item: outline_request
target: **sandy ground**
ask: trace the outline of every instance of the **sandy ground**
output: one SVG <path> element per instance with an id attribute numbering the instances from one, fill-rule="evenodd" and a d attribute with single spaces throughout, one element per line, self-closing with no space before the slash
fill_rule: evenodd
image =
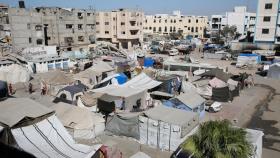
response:
<path id="1" fill-rule="evenodd" d="M 220 112 L 214 113 L 206 113 L 205 119 L 201 121 L 227 119 L 239 126 L 244 127 L 263 130 L 264 134 L 263 145 L 263 158 L 278 158 L 280 154 L 280 81 L 261 77 L 255 75 L 255 87 L 249 88 L 242 90 L 240 96 L 236 97 L 232 102 L 223 103 L 223 108 Z M 136 141 L 130 138 L 104 135 L 94 140 L 90 140 L 89 142 L 82 142 L 86 144 L 98 143 L 99 142 L 111 144 L 116 144 L 118 148 L 122 151 L 124 158 L 129 157 L 139 151 L 145 152 L 145 153 L 154 158 L 164 158 L 170 157 L 171 153 L 151 148 L 145 145 L 141 145 Z M 17 85 L 17 91 L 14 97 L 29 97 L 48 107 L 52 106 L 54 103 L 51 101 L 55 98 L 48 96 L 41 96 L 38 86 L 35 92 L 31 95 L 27 93 L 27 85 Z M 254 74 L 257 68 L 249 70 L 237 69 L 235 66 L 231 65 L 231 61 L 211 60 L 202 59 L 200 53 L 192 53 L 191 56 L 197 60 L 225 68 L 228 67 L 229 72 L 236 74 L 241 72 L 245 72 Z M 167 59 L 166 55 L 159 55 Z"/>

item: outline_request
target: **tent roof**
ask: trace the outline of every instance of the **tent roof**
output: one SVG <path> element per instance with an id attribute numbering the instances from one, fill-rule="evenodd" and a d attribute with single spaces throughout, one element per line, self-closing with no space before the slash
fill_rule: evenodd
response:
<path id="1" fill-rule="evenodd" d="M 195 92 L 190 91 L 186 91 L 188 92 L 182 93 L 178 96 L 176 98 L 186 105 L 190 107 L 192 109 L 200 105 L 205 102 L 205 99 L 200 96 L 200 95 Z"/>
<path id="2" fill-rule="evenodd" d="M 206 71 L 206 72 L 199 75 L 197 76 L 205 76 L 212 77 L 216 77 L 225 82 L 227 82 L 228 78 L 229 80 L 230 78 L 232 75 L 233 74 L 223 72 L 223 70 L 218 68 L 216 68 L 209 71 Z"/>
<path id="3" fill-rule="evenodd" d="M 36 118 L 49 114 L 53 112 L 52 110 L 28 98 L 12 98 L 4 101 L 0 102 L 0 109 L 1 107 L 0 114 L 0 122 L 11 127 L 12 127 L 18 123 L 25 118 L 32 118 L 32 119 Z"/>
<path id="4" fill-rule="evenodd" d="M 154 88 L 160 85 L 163 82 L 161 82 L 154 80 L 148 76 L 144 73 L 142 73 L 133 78 L 129 81 L 124 84 L 123 86 L 129 86 L 133 88 L 136 88 L 146 90 Z"/>
<path id="5" fill-rule="evenodd" d="M 176 108 L 171 108 L 160 105 L 161 106 L 156 106 L 156 107 L 149 110 L 145 112 L 145 115 L 152 119 L 159 120 L 169 123 L 179 125 L 183 125 L 189 122 L 189 120 L 193 119 L 198 114 L 191 112 L 183 110 L 175 109 Z"/>
<path id="6" fill-rule="evenodd" d="M 105 122 L 103 118 L 98 116 L 91 112 L 86 109 L 81 108 L 79 107 L 64 103 L 60 102 L 60 103 L 53 105 L 51 108 L 55 110 L 56 112 L 57 117 L 59 118 L 65 127 L 73 128 L 78 129 L 91 129 L 95 123 Z"/>
<path id="7" fill-rule="evenodd" d="M 77 83 L 79 84 L 76 84 L 64 87 L 65 88 L 60 89 L 58 93 L 63 92 L 61 91 L 65 91 L 70 92 L 72 99 L 74 95 L 75 94 L 80 92 L 84 92 L 85 91 L 87 87 L 83 84 L 81 83 Z"/>
<path id="8" fill-rule="evenodd" d="M 85 106 L 90 107 L 97 105 L 97 98 L 99 98 L 104 94 L 100 93 L 92 93 L 88 92 L 86 93 L 80 97 L 80 98 Z"/>
<path id="9" fill-rule="evenodd" d="M 113 96 L 123 97 L 127 97 L 138 94 L 144 91 L 155 87 L 161 84 L 161 82 L 156 81 L 147 76 L 145 73 L 141 73 L 141 74 L 135 77 L 129 81 L 122 85 L 110 85 L 106 87 L 101 88 L 92 90 L 94 92 L 102 93 L 107 94 Z"/>
<path id="10" fill-rule="evenodd" d="M 103 72 L 107 72 L 112 71 L 115 69 L 111 67 L 108 63 L 101 61 L 97 61 L 97 62 L 93 64 L 94 65 L 84 71 L 79 72 L 81 73 L 75 74 L 75 78 L 91 78 L 93 76 L 98 76 L 102 75 Z"/>
<path id="11" fill-rule="evenodd" d="M 40 75 L 41 79 L 45 81 L 48 84 L 55 85 L 59 85 L 68 84 L 74 82 L 74 80 L 72 76 L 68 75 L 67 75 L 63 72 L 59 70 L 54 70 L 56 71 L 50 71 L 45 73 L 41 73 Z"/>

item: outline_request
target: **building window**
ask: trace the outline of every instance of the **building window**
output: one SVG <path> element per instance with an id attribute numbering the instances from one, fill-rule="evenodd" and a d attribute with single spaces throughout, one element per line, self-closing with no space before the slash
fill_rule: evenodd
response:
<path id="1" fill-rule="evenodd" d="M 176 23 L 176 20 L 174 20 L 174 23 Z"/>
<path id="2" fill-rule="evenodd" d="M 101 33 L 99 32 L 101 31 L 96 31 L 97 34 Z"/>
<path id="3" fill-rule="evenodd" d="M 194 27 L 192 27 L 191 30 L 191 32 L 194 32 Z"/>
<path id="4" fill-rule="evenodd" d="M 262 29 L 262 34 L 269 34 L 269 29 Z"/>
<path id="5" fill-rule="evenodd" d="M 122 31 L 121 34 L 125 35 L 126 34 L 125 31 Z"/>
<path id="6" fill-rule="evenodd" d="M 84 42 L 84 36 L 78 36 L 78 41 L 80 42 Z"/>
<path id="7" fill-rule="evenodd" d="M 189 32 L 191 29 L 189 26 L 188 28 Z"/>
<path id="8" fill-rule="evenodd" d="M 122 27 L 124 24 L 125 26 L 125 22 L 121 22 Z"/>
<path id="9" fill-rule="evenodd" d="M 195 31 L 198 32 L 198 27 L 196 27 Z"/>
<path id="10" fill-rule="evenodd" d="M 35 28 L 36 31 L 42 31 L 42 26 L 40 25 L 36 25 Z"/>
<path id="11" fill-rule="evenodd" d="M 122 14 L 122 16 L 125 16 L 125 14 Z"/>
<path id="12" fill-rule="evenodd" d="M 81 12 L 78 12 L 77 15 L 79 19 L 82 19 L 83 17 Z"/>
<path id="13" fill-rule="evenodd" d="M 167 27 L 165 26 L 164 32 L 167 32 Z"/>
<path id="14" fill-rule="evenodd" d="M 265 5 L 265 9 L 272 9 L 272 3 L 266 3 Z"/>
<path id="15" fill-rule="evenodd" d="M 171 18 L 170 23 L 173 23 L 173 20 Z"/>
<path id="16" fill-rule="evenodd" d="M 170 32 L 172 32 L 172 26 L 170 26 Z"/>
<path id="17" fill-rule="evenodd" d="M 117 20 L 115 19 L 117 18 L 113 17 L 113 21 Z"/>
<path id="18" fill-rule="evenodd" d="M 99 25 L 101 23 L 97 22 L 96 21 L 96 25 Z"/>
<path id="19" fill-rule="evenodd" d="M 176 32 L 176 27 L 174 25 L 173 30 L 173 32 Z"/>
<path id="20" fill-rule="evenodd" d="M 105 22 L 105 25 L 109 25 L 109 22 Z"/>
<path id="21" fill-rule="evenodd" d="M 188 23 L 191 23 L 191 20 L 189 18 Z"/>
<path id="22" fill-rule="evenodd" d="M 179 20 L 179 22 L 182 22 L 182 20 Z"/>
<path id="23" fill-rule="evenodd" d="M 49 36 L 47 36 L 47 40 L 51 40 L 51 37 Z"/>
<path id="24" fill-rule="evenodd" d="M 156 27 L 153 27 L 153 32 L 156 32 Z"/>
<path id="25" fill-rule="evenodd" d="M 263 19 L 264 22 L 270 22 L 271 18 L 270 16 L 265 16 Z"/>
<path id="26" fill-rule="evenodd" d="M 72 29 L 73 28 L 73 24 L 66 24 L 66 29 Z"/>
<path id="27" fill-rule="evenodd" d="M 277 42 L 280 42 L 280 37 L 277 37 Z"/>
<path id="28" fill-rule="evenodd" d="M 152 30 L 152 27 L 149 27 L 149 30 Z"/>
<path id="29" fill-rule="evenodd" d="M 160 33 L 162 31 L 161 27 L 159 27 L 158 30 Z"/>
<path id="30" fill-rule="evenodd" d="M 43 40 L 41 39 L 37 39 L 36 41 L 37 45 L 42 45 L 43 44 Z"/>
<path id="31" fill-rule="evenodd" d="M 33 38 L 29 37 L 29 43 L 32 43 L 32 39 Z"/>
<path id="32" fill-rule="evenodd" d="M 109 31 L 105 31 L 105 34 L 109 34 Z"/>
<path id="33" fill-rule="evenodd" d="M 156 23 L 156 20 L 154 20 L 154 23 Z"/>
<path id="34" fill-rule="evenodd" d="M 31 27 L 31 26 L 28 22 L 27 26 L 27 30 L 28 28 L 30 31 Z"/>
<path id="35" fill-rule="evenodd" d="M 91 14 L 92 13 L 87 13 L 87 16 L 90 16 Z"/>
<path id="36" fill-rule="evenodd" d="M 198 23 L 198 19 L 196 19 L 196 23 Z"/>
<path id="37" fill-rule="evenodd" d="M 161 23 L 161 19 L 159 19 L 159 23 Z"/>
<path id="38" fill-rule="evenodd" d="M 165 23 L 167 23 L 167 19 L 166 18 Z"/>
<path id="39" fill-rule="evenodd" d="M 82 30 L 83 29 L 83 25 L 82 24 L 78 24 L 78 30 Z"/>

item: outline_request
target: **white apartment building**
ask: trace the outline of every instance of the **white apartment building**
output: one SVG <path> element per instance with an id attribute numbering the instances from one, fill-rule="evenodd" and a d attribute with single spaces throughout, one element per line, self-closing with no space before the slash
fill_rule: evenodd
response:
<path id="1" fill-rule="evenodd" d="M 279 0 L 259 0 L 258 3 L 256 24 L 254 42 L 257 43 L 271 43 L 280 44 L 280 25 L 279 14 L 280 8 L 279 10 L 280 3 L 279 5 Z"/>
<path id="2" fill-rule="evenodd" d="M 237 32 L 241 34 L 242 35 L 247 35 L 248 30 L 249 31 L 252 33 L 255 31 L 255 27 L 256 13 L 253 13 L 247 12 L 247 8 L 244 6 L 238 6 L 236 7 L 235 7 L 233 12 L 226 12 L 226 14 L 224 15 L 212 15 L 211 18 L 211 30 L 214 31 L 222 30 L 224 26 L 228 25 L 229 26 L 233 26 L 235 25 L 237 29 Z"/>
<path id="3" fill-rule="evenodd" d="M 143 27 L 144 13 L 141 11 L 134 10 L 136 11 L 134 11 L 126 9 L 118 9 L 120 10 L 105 12 L 97 12 L 96 15 L 96 40 L 99 41 L 109 41 L 117 45 L 119 48 L 130 49 L 137 45 L 141 45 L 139 44 L 143 42 Z"/>
<path id="4" fill-rule="evenodd" d="M 185 36 L 192 35 L 190 36 L 196 37 L 203 38 L 204 34 L 204 30 L 207 28 L 208 24 L 208 17 L 206 16 L 189 16 L 181 15 L 180 11 L 174 11 L 172 15 L 165 14 L 147 15 L 145 16 L 144 27 L 144 33 L 149 34 L 154 34 L 167 35 L 171 33 L 175 33 L 180 32 Z"/>

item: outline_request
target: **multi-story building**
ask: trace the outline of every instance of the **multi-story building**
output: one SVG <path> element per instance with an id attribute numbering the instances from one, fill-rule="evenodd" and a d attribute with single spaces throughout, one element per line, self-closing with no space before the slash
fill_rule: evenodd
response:
<path id="1" fill-rule="evenodd" d="M 254 42 L 257 43 L 267 43 L 280 44 L 280 21 L 279 17 L 280 5 L 279 0 L 259 0 L 258 3 L 256 24 Z"/>
<path id="2" fill-rule="evenodd" d="M 15 50 L 19 50 L 23 48 L 30 47 L 46 45 L 56 45 L 59 50 L 67 50 L 78 49 L 83 46 L 90 44 L 94 39 L 95 27 L 95 16 L 93 10 L 68 9 L 56 8 L 47 8 L 44 7 L 40 8 L 31 9 L 19 8 L 8 8 L 9 23 L 11 31 L 12 45 Z"/>
<path id="3" fill-rule="evenodd" d="M 8 6 L 4 4 L 0 4 L 0 40 L 3 42 L 9 42 L 10 32 L 9 22 L 8 13 Z"/>
<path id="4" fill-rule="evenodd" d="M 144 14 L 142 11 L 134 10 L 134 11 L 126 9 L 121 9 L 117 10 L 108 12 L 97 12 L 96 15 L 96 40 L 99 41 L 109 41 L 117 45 L 118 47 L 126 49 L 130 49 L 136 45 L 140 45 L 140 44 L 143 40 L 143 24 Z"/>
<path id="5" fill-rule="evenodd" d="M 226 12 L 226 14 L 224 15 L 212 15 L 210 25 L 211 23 L 211 31 L 215 32 L 216 31 L 222 30 L 226 25 L 231 26 L 236 26 L 237 30 L 238 33 L 242 35 L 247 35 L 248 31 L 252 33 L 254 33 L 255 23 L 256 17 L 256 13 L 253 13 L 247 12 L 247 8 L 244 6 L 237 6 L 239 7 L 235 7 L 233 12 Z"/>
<path id="6" fill-rule="evenodd" d="M 154 34 L 167 35 L 171 33 L 176 33 L 180 32 L 181 33 L 185 36 L 189 35 L 195 37 L 203 38 L 204 32 L 206 28 L 208 25 L 208 17 L 206 16 L 189 16 L 181 15 L 180 11 L 175 11 L 174 10 L 173 15 L 164 14 L 148 15 L 145 16 L 144 27 L 144 33 L 150 34 Z"/>

